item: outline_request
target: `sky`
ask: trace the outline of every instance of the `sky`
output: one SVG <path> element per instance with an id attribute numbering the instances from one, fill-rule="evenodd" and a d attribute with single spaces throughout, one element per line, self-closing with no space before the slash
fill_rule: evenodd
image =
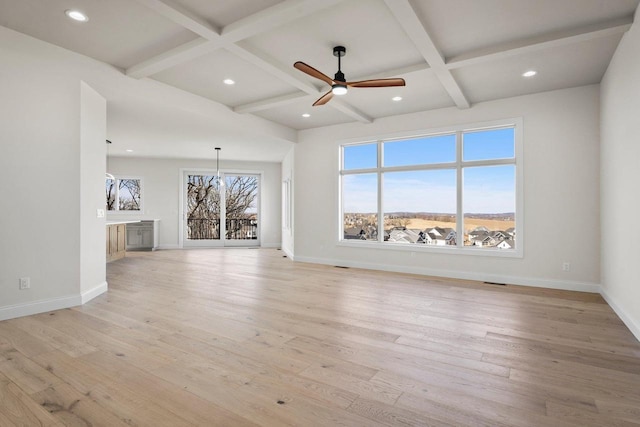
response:
<path id="1" fill-rule="evenodd" d="M 454 165 L 451 169 L 428 170 L 404 172 L 387 172 L 383 174 L 383 208 L 385 212 L 434 212 L 456 214 L 456 170 Z M 463 212 L 468 213 L 502 213 L 515 211 L 515 165 L 501 165 L 497 166 L 469 167 L 463 168 Z M 455 162 L 456 156 L 455 135 L 439 135 L 439 136 L 387 142 L 383 144 L 384 167 Z M 464 133 L 462 161 L 514 158 L 514 130 L 509 128 Z M 377 173 L 347 175 L 343 176 L 344 212 L 355 212 L 368 213 L 377 211 Z M 353 170 L 377 167 L 377 144 L 348 145 L 344 149 L 344 170 Z"/>

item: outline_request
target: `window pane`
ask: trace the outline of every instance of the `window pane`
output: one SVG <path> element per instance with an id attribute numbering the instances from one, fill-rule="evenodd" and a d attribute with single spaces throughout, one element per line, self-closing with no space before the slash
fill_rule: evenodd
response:
<path id="1" fill-rule="evenodd" d="M 378 225 L 377 204 L 377 174 L 360 174 L 356 175 L 346 175 L 342 177 L 343 201 L 343 228 L 345 240 L 378 240 L 378 234 L 377 229 Z"/>
<path id="2" fill-rule="evenodd" d="M 440 170 L 401 172 L 391 172 L 383 174 L 384 182 L 384 200 L 383 198 L 385 233 L 384 240 L 389 242 L 437 245 L 456 245 L 456 173 L 455 169 Z"/>
<path id="3" fill-rule="evenodd" d="M 515 155 L 515 149 L 514 128 L 503 128 L 497 129 L 474 132 L 465 132 L 463 135 L 463 160 L 466 161 L 496 159 L 513 158 Z"/>
<path id="4" fill-rule="evenodd" d="M 463 169 L 464 184 L 463 189 L 464 233 L 464 245 L 482 248 L 514 249 L 516 240 L 515 207 L 516 203 L 515 186 L 515 165 L 506 165 L 504 166 L 474 167 Z"/>
<path id="5" fill-rule="evenodd" d="M 115 180 L 110 179 L 106 179 L 106 210 L 116 210 L 116 206 L 115 202 L 116 198 L 116 191 Z"/>
<path id="6" fill-rule="evenodd" d="M 258 177 L 249 175 L 226 175 L 225 180 L 226 231 L 226 239 L 250 240 L 257 239 L 257 223 Z"/>
<path id="7" fill-rule="evenodd" d="M 217 184 L 217 176 L 203 175 L 188 175 L 187 190 L 187 239 L 192 240 L 216 240 L 220 239 L 220 195 L 219 188 Z"/>
<path id="8" fill-rule="evenodd" d="M 375 143 L 369 144 L 349 145 L 343 147 L 343 159 L 344 163 L 343 168 L 345 170 L 372 168 L 377 168 L 377 144 Z"/>
<path id="9" fill-rule="evenodd" d="M 119 181 L 118 190 L 119 210 L 133 210 L 135 211 L 140 210 L 140 179 L 123 179 Z"/>
<path id="10" fill-rule="evenodd" d="M 456 158 L 456 140 L 455 133 L 451 135 L 443 135 L 406 140 L 386 142 L 383 144 L 384 162 L 385 167 L 441 163 L 454 162 Z"/>

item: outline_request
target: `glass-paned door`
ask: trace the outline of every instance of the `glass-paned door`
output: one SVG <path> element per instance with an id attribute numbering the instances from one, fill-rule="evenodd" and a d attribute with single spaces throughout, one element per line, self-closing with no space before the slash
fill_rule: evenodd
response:
<path id="1" fill-rule="evenodd" d="M 258 213 L 259 191 L 259 179 L 258 175 L 237 174 L 226 174 L 224 190 L 225 198 L 225 235 L 226 245 L 249 246 L 253 246 L 258 245 Z"/>
<path id="2" fill-rule="evenodd" d="M 183 246 L 188 247 L 245 246 L 259 246 L 259 174 L 221 174 L 219 178 L 215 172 L 185 172 L 183 176 L 184 207 Z"/>

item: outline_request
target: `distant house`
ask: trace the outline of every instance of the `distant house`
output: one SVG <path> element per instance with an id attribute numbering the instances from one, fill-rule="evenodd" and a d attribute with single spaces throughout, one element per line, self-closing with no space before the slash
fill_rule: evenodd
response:
<path id="1" fill-rule="evenodd" d="M 352 227 L 350 228 L 345 228 L 344 231 L 344 239 L 347 240 L 366 240 L 366 233 L 362 228 L 356 227 Z"/>
<path id="2" fill-rule="evenodd" d="M 389 230 L 389 235 L 388 242 L 405 243 L 417 243 L 421 238 L 420 234 L 420 230 L 407 229 L 406 227 L 395 227 Z"/>
<path id="3" fill-rule="evenodd" d="M 426 235 L 430 236 L 428 244 L 439 245 L 456 245 L 456 233 L 453 228 L 443 227 L 434 227 L 426 230 Z"/>
<path id="4" fill-rule="evenodd" d="M 495 246 L 498 248 L 501 249 L 513 249 L 515 246 L 515 242 L 512 240 L 504 240 Z"/>

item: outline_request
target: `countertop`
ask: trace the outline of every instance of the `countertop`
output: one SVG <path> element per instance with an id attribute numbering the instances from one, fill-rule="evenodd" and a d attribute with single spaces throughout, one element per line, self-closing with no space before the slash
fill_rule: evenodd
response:
<path id="1" fill-rule="evenodd" d="M 125 224 L 134 223 L 138 223 L 142 221 L 140 220 L 108 220 L 110 221 L 106 221 L 105 225 L 107 226 L 112 225 Z"/>

